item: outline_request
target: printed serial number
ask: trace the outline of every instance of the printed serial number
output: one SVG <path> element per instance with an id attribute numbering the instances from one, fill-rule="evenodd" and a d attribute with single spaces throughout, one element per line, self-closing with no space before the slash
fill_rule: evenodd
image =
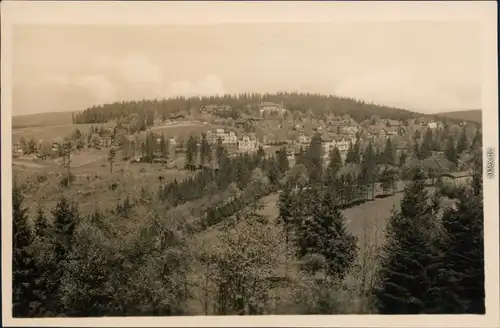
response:
<path id="1" fill-rule="evenodd" d="M 494 178 L 495 158 L 495 149 L 493 148 L 488 148 L 487 151 L 487 157 L 486 174 L 489 179 L 493 179 Z"/>

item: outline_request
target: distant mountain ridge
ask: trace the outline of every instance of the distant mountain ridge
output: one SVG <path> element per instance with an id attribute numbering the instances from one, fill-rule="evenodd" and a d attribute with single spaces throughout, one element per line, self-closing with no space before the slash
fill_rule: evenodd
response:
<path id="1" fill-rule="evenodd" d="M 72 119 L 74 114 L 78 113 L 78 111 L 69 111 L 65 112 L 51 112 L 31 114 L 25 114 L 16 116 L 12 116 L 12 128 L 15 129 L 31 127 L 45 126 L 66 125 L 72 124 Z"/>
<path id="2" fill-rule="evenodd" d="M 472 122 L 482 123 L 482 110 L 480 109 L 474 109 L 470 110 L 454 111 L 449 112 L 445 112 L 437 113 L 433 114 L 433 115 L 450 119 L 457 120 L 474 121 Z"/>

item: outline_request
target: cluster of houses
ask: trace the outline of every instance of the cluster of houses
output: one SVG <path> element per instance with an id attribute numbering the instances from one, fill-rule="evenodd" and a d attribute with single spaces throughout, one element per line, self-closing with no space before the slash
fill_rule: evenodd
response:
<path id="1" fill-rule="evenodd" d="M 226 131 L 224 128 L 220 128 L 213 131 L 208 131 L 206 135 L 207 140 L 209 144 L 217 144 L 221 140 L 222 144 L 236 149 L 241 152 L 252 152 L 256 151 L 259 147 L 259 143 L 255 134 L 255 133 L 243 133 L 239 139 L 237 133 L 233 130 Z"/>
<path id="2" fill-rule="evenodd" d="M 283 104 L 279 104 L 272 102 L 263 102 L 258 105 L 258 109 L 261 117 L 267 115 L 284 115 L 287 110 Z M 200 108 L 200 112 L 206 114 L 226 114 L 232 112 L 232 107 L 228 105 L 217 105 L 214 104 L 210 105 L 206 105 Z"/>

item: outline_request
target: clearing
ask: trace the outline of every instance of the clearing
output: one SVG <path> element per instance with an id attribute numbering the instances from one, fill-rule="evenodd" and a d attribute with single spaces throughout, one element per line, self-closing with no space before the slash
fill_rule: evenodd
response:
<path id="1" fill-rule="evenodd" d="M 46 126 L 30 127 L 14 129 L 12 131 L 12 141 L 13 143 L 17 141 L 22 137 L 26 140 L 35 139 L 35 141 L 44 140 L 52 142 L 55 138 L 63 138 L 70 135 L 72 132 L 78 128 L 82 132 L 89 132 L 91 126 L 113 126 L 109 124 L 76 124 L 60 125 Z"/>

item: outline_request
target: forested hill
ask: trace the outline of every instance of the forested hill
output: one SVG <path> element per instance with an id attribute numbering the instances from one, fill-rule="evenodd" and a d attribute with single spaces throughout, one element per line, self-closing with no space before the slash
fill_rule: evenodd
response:
<path id="1" fill-rule="evenodd" d="M 300 111 L 314 115 L 320 115 L 333 114 L 337 116 L 347 114 L 357 121 L 369 118 L 373 115 L 385 118 L 396 119 L 408 119 L 422 116 L 422 114 L 398 108 L 373 104 L 350 98 L 345 98 L 337 96 L 303 93 L 254 94 L 227 95 L 216 97 L 198 97 L 162 99 L 121 102 L 96 106 L 89 108 L 74 116 L 74 123 L 101 123 L 135 114 L 153 113 L 158 117 L 167 118 L 172 115 L 185 114 L 196 114 L 201 107 L 208 105 L 228 105 L 232 107 L 234 116 L 243 113 L 252 115 L 258 113 L 258 107 L 261 102 L 272 102 L 283 105 L 287 109 L 291 111 Z"/>
<path id="2" fill-rule="evenodd" d="M 436 116 L 443 117 L 448 119 L 459 120 L 471 121 L 479 123 L 483 122 L 482 121 L 482 110 L 478 109 L 473 110 L 458 111 L 439 113 L 435 114 Z"/>

